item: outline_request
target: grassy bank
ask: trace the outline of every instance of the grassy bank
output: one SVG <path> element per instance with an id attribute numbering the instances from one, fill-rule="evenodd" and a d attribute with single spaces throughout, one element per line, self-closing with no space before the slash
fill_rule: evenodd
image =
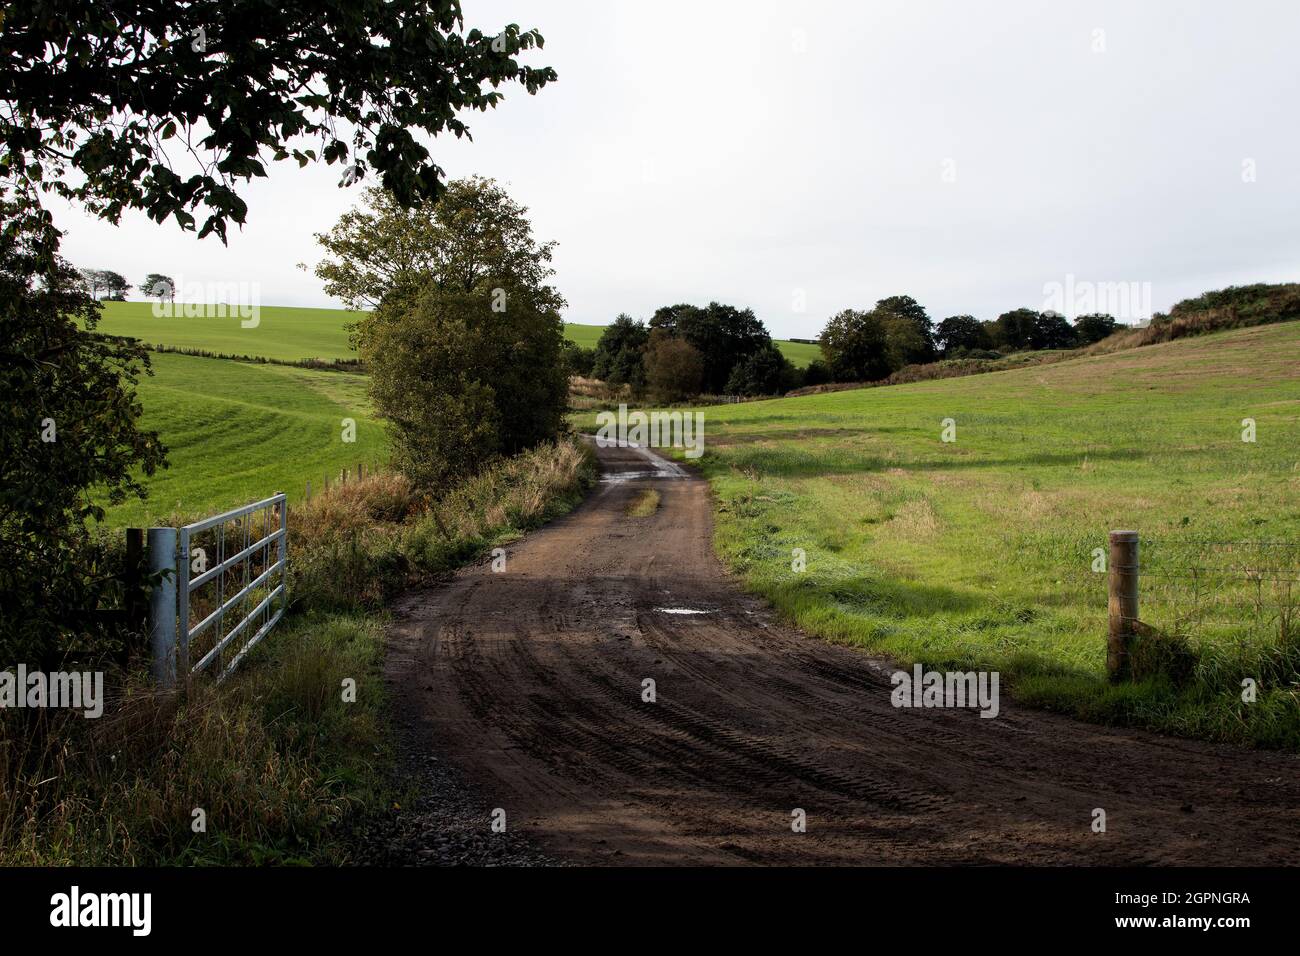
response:
<path id="1" fill-rule="evenodd" d="M 705 472 L 717 493 L 716 549 L 745 582 L 810 633 L 944 669 L 997 669 L 1018 698 L 1099 721 L 1132 724 L 1189 735 L 1295 749 L 1300 746 L 1300 643 L 1294 625 L 1300 562 L 1300 324 L 1288 323 L 1186 339 L 1118 353 L 984 375 L 706 409 Z M 1105 679 L 1106 575 L 1093 572 L 1094 551 L 1114 528 L 1136 528 L 1147 543 L 1142 619 L 1157 629 L 1144 659 L 1143 680 L 1112 687 Z M 1276 560 L 1284 573 L 1250 578 L 1243 573 L 1260 560 Z M 1243 703 L 1241 681 L 1257 680 L 1259 700 Z M 1197 567 L 1232 569 L 1222 577 L 1192 580 Z M 806 573 L 791 570 L 796 547 L 807 551 Z M 1256 442 L 1241 441 L 1245 417 L 1256 422 Z M 956 441 L 942 441 L 944 419 L 953 419 Z"/>
<path id="2" fill-rule="evenodd" d="M 169 449 L 170 466 L 149 480 L 150 497 L 146 502 L 130 501 L 108 509 L 107 520 L 112 527 L 143 526 L 179 511 L 203 516 L 284 490 L 293 506 L 302 500 L 307 479 L 319 490 L 327 473 L 336 480 L 341 468 L 354 469 L 359 462 L 372 466 L 386 456 L 386 438 L 366 396 L 367 378 L 358 375 L 167 354 L 153 354 L 154 376 L 140 379 L 139 397 L 144 409 L 142 428 L 157 430 Z M 346 441 L 346 418 L 354 421 L 353 441 Z"/>
<path id="3" fill-rule="evenodd" d="M 200 681 L 187 697 L 157 693 L 139 674 L 109 674 L 112 693 L 103 717 L 89 720 L 67 712 L 8 710 L 0 713 L 0 865 L 335 864 L 349 861 L 348 821 L 383 807 L 392 799 L 384 690 L 380 674 L 384 600 L 396 591 L 469 561 L 576 505 L 595 476 L 591 455 L 576 442 L 562 441 L 498 463 L 436 503 L 423 500 L 399 476 L 379 475 L 334 490 L 290 511 L 291 614 L 219 689 Z M 343 681 L 356 681 L 355 700 L 344 699 Z M 202 810 L 205 830 L 195 832 L 196 810 Z"/>

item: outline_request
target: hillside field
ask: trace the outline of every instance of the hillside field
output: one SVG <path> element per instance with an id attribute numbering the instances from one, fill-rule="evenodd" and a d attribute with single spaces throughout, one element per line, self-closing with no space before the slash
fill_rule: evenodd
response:
<path id="1" fill-rule="evenodd" d="M 173 516 L 201 517 L 284 490 L 292 504 L 302 499 L 307 479 L 319 490 L 327 472 L 334 482 L 343 466 L 354 471 L 359 462 L 371 467 L 383 462 L 386 446 L 381 424 L 375 419 L 366 397 L 366 379 L 361 375 L 170 354 L 151 355 L 155 375 L 142 377 L 138 393 L 144 409 L 142 428 L 157 430 L 169 450 L 170 467 L 148 480 L 150 495 L 145 502 L 133 499 L 107 509 L 107 524 L 113 527 L 146 526 Z M 355 419 L 355 443 L 344 442 L 342 419 Z"/>
<path id="2" fill-rule="evenodd" d="M 238 316 L 219 318 L 154 317 L 152 302 L 106 302 L 98 331 L 137 338 L 146 344 L 205 350 L 225 354 L 255 356 L 287 361 L 353 359 L 357 356 L 350 346 L 346 326 L 363 314 L 346 310 L 265 306 L 260 307 L 257 327 L 243 328 Z M 582 347 L 594 348 L 604 330 L 604 326 L 565 323 L 565 336 Z M 818 346 L 777 340 L 777 347 L 798 367 L 804 367 L 819 354 Z"/>
<path id="3" fill-rule="evenodd" d="M 1038 367 L 947 380 L 706 408 L 704 471 L 717 493 L 717 550 L 746 583 L 811 633 L 941 669 L 997 669 L 1019 697 L 1088 717 L 1276 746 L 1300 747 L 1300 643 L 1295 610 L 1300 590 L 1300 322 L 1216 334 Z M 1137 529 L 1143 537 L 1142 620 L 1168 636 L 1185 638 L 1196 657 L 1194 672 L 1178 687 L 1158 674 L 1145 682 L 1112 687 L 1104 681 L 1107 587 L 1091 564 L 1111 529 Z M 1261 698 L 1251 705 L 1240 701 L 1242 679 L 1257 679 Z M 806 572 L 792 569 L 794 548 L 806 551 Z M 1245 418 L 1255 419 L 1256 441 L 1242 441 Z M 946 418 L 955 424 L 955 442 L 940 440 Z M 1241 579 L 1251 564 L 1276 573 Z"/>

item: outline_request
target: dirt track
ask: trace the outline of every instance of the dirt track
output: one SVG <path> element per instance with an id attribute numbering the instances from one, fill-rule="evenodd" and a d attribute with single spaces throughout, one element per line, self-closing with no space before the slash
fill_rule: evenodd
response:
<path id="1" fill-rule="evenodd" d="M 505 573 L 480 564 L 400 602 L 386 667 L 400 710 L 433 751 L 461 768 L 484 796 L 484 830 L 492 808 L 504 808 L 511 832 L 524 832 L 557 857 L 590 864 L 981 864 L 1296 864 L 1300 854 L 1300 759 L 1098 727 L 1014 705 L 1004 692 L 998 718 L 982 720 L 975 710 L 893 708 L 888 664 L 856 650 L 825 644 L 778 624 L 760 602 L 741 593 L 710 551 L 711 512 L 708 485 L 634 449 L 602 449 L 606 478 L 578 510 L 509 548 Z M 626 517 L 627 503 L 648 487 L 663 495 L 659 510 L 649 518 Z M 791 832 L 792 809 L 807 811 L 807 833 Z M 1107 813 L 1107 833 L 1091 832 L 1092 810 Z M 642 702 L 642 679 L 656 681 L 657 702 Z M 664 608 L 705 610 L 705 615 L 668 614 Z"/>

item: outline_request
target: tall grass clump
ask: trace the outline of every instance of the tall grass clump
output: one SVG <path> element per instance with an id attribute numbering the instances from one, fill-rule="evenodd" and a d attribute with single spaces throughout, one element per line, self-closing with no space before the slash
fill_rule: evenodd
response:
<path id="1" fill-rule="evenodd" d="M 197 680 L 185 695 L 157 690 L 138 673 L 112 673 L 113 694 L 99 720 L 66 711 L 7 711 L 0 714 L 0 865 L 121 865 L 346 862 L 347 849 L 331 840 L 329 830 L 355 808 L 370 802 L 382 752 L 379 733 L 383 692 L 377 666 L 382 645 L 379 621 L 306 615 L 293 620 L 256 648 L 233 679 L 220 686 Z M 358 680 L 357 702 L 345 703 L 339 690 L 344 676 Z"/>

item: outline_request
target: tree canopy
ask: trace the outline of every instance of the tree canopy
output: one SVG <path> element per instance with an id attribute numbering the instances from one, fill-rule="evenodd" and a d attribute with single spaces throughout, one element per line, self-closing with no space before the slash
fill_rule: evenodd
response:
<path id="1" fill-rule="evenodd" d="M 226 237 L 228 222 L 244 223 L 248 206 L 235 191 L 239 182 L 266 175 L 270 161 L 323 162 L 345 165 L 344 182 L 373 173 L 402 206 L 438 196 L 443 174 L 415 133 L 469 135 L 460 111 L 491 109 L 502 99 L 501 85 L 515 81 L 532 94 L 557 77 L 551 68 L 520 65 L 519 52 L 544 45 L 540 33 L 511 24 L 494 33 L 466 28 L 457 0 L 285 0 L 196 0 L 186 3 L 31 0 L 5 6 L 0 41 L 0 178 L 53 191 L 116 223 L 126 208 L 144 209 L 158 223 L 172 216 L 184 229 L 196 229 L 196 210 L 205 217 L 197 232 Z M 191 159 L 197 170 L 179 169 L 172 155 Z"/>
<path id="2" fill-rule="evenodd" d="M 649 339 L 649 332 L 643 323 L 626 314 L 620 314 L 603 332 L 596 346 L 593 376 L 614 385 L 630 385 L 634 388 L 641 388 L 645 383 L 645 372 L 643 358 L 643 351 Z"/>
<path id="3" fill-rule="evenodd" d="M 363 191 L 363 204 L 344 214 L 331 230 L 315 237 L 330 256 L 317 265 L 314 273 L 323 280 L 325 291 L 354 309 L 375 308 L 388 292 L 407 283 L 432 284 L 447 290 L 473 291 L 489 276 L 510 280 L 540 290 L 551 274 L 550 264 L 555 242 L 539 243 L 533 237 L 526 208 L 515 202 L 494 180 L 471 176 L 449 182 L 438 202 L 424 201 L 407 208 L 383 188 L 371 187 Z"/>
<path id="4" fill-rule="evenodd" d="M 690 344 L 701 354 L 704 364 L 702 387 L 707 393 L 720 394 L 725 391 L 729 377 L 736 365 L 771 342 L 770 334 L 750 309 L 740 309 L 714 301 L 703 307 L 684 304 L 662 307 L 655 312 L 649 322 L 650 329 L 681 338 Z"/>
<path id="5" fill-rule="evenodd" d="M 874 381 L 888 376 L 892 370 L 887 353 L 887 330 L 880 316 L 876 312 L 845 309 L 830 319 L 821 334 L 821 351 L 833 377 L 838 381 Z"/>

